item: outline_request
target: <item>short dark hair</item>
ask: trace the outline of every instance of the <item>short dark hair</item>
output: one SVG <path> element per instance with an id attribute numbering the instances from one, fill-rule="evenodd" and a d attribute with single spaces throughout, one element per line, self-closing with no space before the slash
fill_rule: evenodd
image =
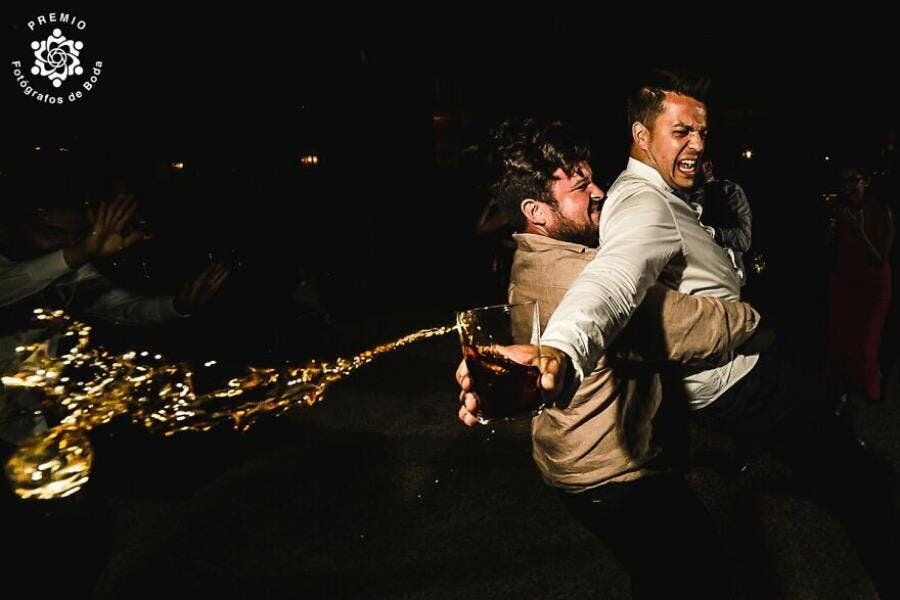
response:
<path id="1" fill-rule="evenodd" d="M 531 198 L 553 205 L 557 204 L 551 191 L 555 178 L 553 174 L 560 168 L 569 176 L 577 171 L 579 164 L 589 160 L 590 154 L 588 147 L 576 137 L 566 124 L 557 120 L 533 118 L 505 120 L 491 131 L 489 137 L 489 157 L 493 174 L 490 190 L 495 203 L 510 225 L 520 232 L 524 228 L 525 220 L 520 209 L 521 200 Z"/>
<path id="2" fill-rule="evenodd" d="M 666 93 L 672 93 L 696 99 L 706 104 L 710 92 L 711 82 L 707 77 L 698 75 L 682 70 L 654 69 L 648 73 L 627 100 L 626 109 L 627 126 L 629 129 L 634 122 L 639 122 L 651 130 L 656 117 L 662 112 Z"/>

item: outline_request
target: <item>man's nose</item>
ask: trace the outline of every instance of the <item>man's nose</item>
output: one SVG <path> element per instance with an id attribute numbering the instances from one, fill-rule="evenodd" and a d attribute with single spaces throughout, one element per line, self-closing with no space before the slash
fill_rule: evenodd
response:
<path id="1" fill-rule="evenodd" d="M 588 189 L 591 198 L 603 199 L 605 197 L 605 193 L 603 189 L 602 189 L 596 184 L 592 182 L 589 186 Z"/>
<path id="2" fill-rule="evenodd" d="M 702 153 L 705 147 L 705 143 L 702 135 L 698 132 L 692 132 L 689 137 L 689 146 L 698 153 Z"/>

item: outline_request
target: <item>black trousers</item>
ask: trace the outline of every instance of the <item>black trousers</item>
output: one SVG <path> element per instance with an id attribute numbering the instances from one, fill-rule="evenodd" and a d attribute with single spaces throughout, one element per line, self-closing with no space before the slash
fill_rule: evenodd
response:
<path id="1" fill-rule="evenodd" d="M 613 553 L 630 574 L 633 599 L 685 598 L 707 598 L 726 599 L 733 596 L 733 585 L 729 561 L 709 514 L 680 473 L 651 475 L 631 482 L 606 484 L 582 493 L 560 493 L 567 508 L 583 526 L 596 535 Z"/>
<path id="2" fill-rule="evenodd" d="M 900 597 L 900 570 L 896 567 L 900 552 L 900 521 L 894 498 L 895 476 L 887 466 L 860 443 L 847 425 L 829 410 L 814 384 L 804 385 L 794 370 L 780 362 L 774 351 L 762 355 L 753 370 L 712 403 L 693 414 L 701 425 L 733 436 L 738 442 L 758 444 L 772 452 L 790 468 L 797 481 L 809 495 L 840 518 L 868 573 L 883 599 Z"/>

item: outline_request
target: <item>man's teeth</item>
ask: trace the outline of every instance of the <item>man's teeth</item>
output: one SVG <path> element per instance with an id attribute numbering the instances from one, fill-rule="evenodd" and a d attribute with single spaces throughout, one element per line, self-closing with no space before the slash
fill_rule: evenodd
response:
<path id="1" fill-rule="evenodd" d="M 696 160 L 683 160 L 679 162 L 680 169 L 681 168 L 684 170 L 693 170 L 696 165 Z"/>

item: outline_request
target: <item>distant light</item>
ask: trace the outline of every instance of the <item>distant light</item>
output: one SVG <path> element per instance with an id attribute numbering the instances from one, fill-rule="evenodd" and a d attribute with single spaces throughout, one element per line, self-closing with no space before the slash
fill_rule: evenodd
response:
<path id="1" fill-rule="evenodd" d="M 741 156 L 746 159 L 752 159 L 753 155 L 753 151 L 751 148 L 747 148 L 741 152 Z"/>
<path id="2" fill-rule="evenodd" d="M 750 263 L 751 268 L 755 274 L 759 274 L 763 273 L 766 269 L 767 266 L 765 258 L 762 254 L 757 254 L 751 258 Z"/>
<path id="3" fill-rule="evenodd" d="M 39 146 L 35 146 L 34 149 L 36 151 L 40 151 L 41 149 L 41 147 Z"/>
<path id="4" fill-rule="evenodd" d="M 300 162 L 302 166 L 309 167 L 313 167 L 319 165 L 319 159 L 318 155 L 312 154 L 302 155 L 300 158 Z"/>
<path id="5" fill-rule="evenodd" d="M 826 162 L 830 161 L 830 156 L 826 155 L 824 158 L 824 159 Z"/>
<path id="6" fill-rule="evenodd" d="M 171 168 L 175 170 L 183 170 L 184 168 L 184 163 L 180 161 L 176 161 L 171 163 Z"/>
<path id="7" fill-rule="evenodd" d="M 64 147 L 59 147 L 58 150 L 60 152 L 68 152 L 69 150 L 68 148 Z"/>

